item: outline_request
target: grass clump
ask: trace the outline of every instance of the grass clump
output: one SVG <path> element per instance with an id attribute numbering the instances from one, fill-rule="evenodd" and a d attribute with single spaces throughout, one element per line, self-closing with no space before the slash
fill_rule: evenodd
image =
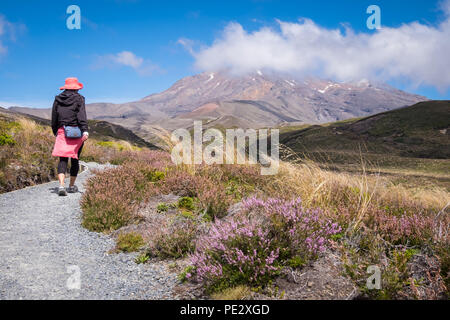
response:
<path id="1" fill-rule="evenodd" d="M 135 263 L 138 264 L 144 264 L 148 262 L 150 258 L 146 253 L 140 255 L 135 259 Z"/>
<path id="2" fill-rule="evenodd" d="M 191 197 L 183 197 L 179 199 L 178 204 L 178 208 L 183 209 L 189 210 L 192 211 L 195 209 L 194 203 L 194 199 Z"/>
<path id="3" fill-rule="evenodd" d="M 119 234 L 118 239 L 117 237 L 116 247 L 118 251 L 126 252 L 128 253 L 137 251 L 143 247 L 145 243 L 141 235 L 136 233 L 131 232 L 133 233 L 123 233 Z"/>
<path id="4" fill-rule="evenodd" d="M 169 209 L 169 205 L 165 203 L 159 203 L 156 208 L 157 212 L 162 213 L 167 212 Z"/>
<path id="5" fill-rule="evenodd" d="M 249 287 L 241 285 L 233 288 L 228 288 L 220 292 L 212 294 L 211 297 L 214 300 L 244 300 L 248 298 L 251 294 L 251 290 Z"/>

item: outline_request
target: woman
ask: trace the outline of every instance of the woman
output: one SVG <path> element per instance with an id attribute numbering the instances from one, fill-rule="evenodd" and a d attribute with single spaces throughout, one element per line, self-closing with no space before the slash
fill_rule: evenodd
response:
<path id="1" fill-rule="evenodd" d="M 52 155 L 60 158 L 58 166 L 58 176 L 60 184 L 58 191 L 59 196 L 66 196 L 67 192 L 72 193 L 79 192 L 75 183 L 79 170 L 79 159 L 84 142 L 89 138 L 87 119 L 85 107 L 85 98 L 77 92 L 83 88 L 83 84 L 78 82 L 78 78 L 66 78 L 64 86 L 59 89 L 64 90 L 61 94 L 55 97 L 52 112 L 52 129 L 56 139 Z M 82 136 L 78 138 L 67 138 L 65 132 L 64 126 L 77 127 L 82 131 Z M 70 184 L 66 191 L 64 182 L 69 158 L 71 158 L 70 177 Z"/>

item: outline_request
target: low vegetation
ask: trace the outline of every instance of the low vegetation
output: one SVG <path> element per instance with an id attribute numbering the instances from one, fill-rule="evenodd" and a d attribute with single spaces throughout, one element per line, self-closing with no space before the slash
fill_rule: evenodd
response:
<path id="1" fill-rule="evenodd" d="M 34 122 L 24 118 L 12 119 L 0 116 L 0 193 L 11 191 L 28 186 L 50 181 L 56 177 L 56 171 L 55 160 L 50 156 L 54 141 L 50 129 L 39 125 Z"/>
<path id="2" fill-rule="evenodd" d="M 57 158 L 51 156 L 55 139 L 47 122 L 42 119 L 38 121 L 23 115 L 19 115 L 0 110 L 0 193 L 7 192 L 50 181 L 56 179 L 57 173 Z M 104 163 L 120 164 L 142 150 L 148 149 L 144 147 L 139 147 L 127 141 L 115 139 L 109 136 L 102 136 L 97 133 L 85 143 L 81 157 L 82 161 L 92 161 Z M 107 126 L 103 123 L 101 132 L 107 132 Z"/>
<path id="3" fill-rule="evenodd" d="M 183 259 L 189 266 L 180 275 L 180 280 L 201 283 L 206 293 L 212 297 L 233 296 L 247 291 L 263 293 L 278 292 L 273 283 L 287 269 L 304 269 L 331 251 L 341 257 L 344 273 L 359 286 L 361 294 L 373 299 L 438 298 L 443 295 L 442 279 L 448 283 L 449 216 L 446 207 L 449 196 L 445 188 L 412 189 L 393 183 L 387 176 L 327 171 L 312 162 L 304 161 L 300 164 L 282 162 L 278 176 L 260 176 L 258 167 L 248 165 L 174 166 L 167 153 L 160 151 L 147 151 L 127 160 L 119 167 L 99 173 L 88 182 L 88 192 L 82 197 L 83 225 L 92 231 L 108 232 L 137 223 L 143 218 L 140 213 L 155 196 L 173 194 L 179 197 L 175 203 L 155 203 L 155 214 L 163 221 L 148 231 L 155 235 L 147 240 L 145 252 L 140 259 Z M 378 265 L 383 273 L 383 290 L 366 290 L 367 266 Z M 422 259 L 438 262 L 438 268 L 429 279 L 419 279 L 413 272 L 413 265 Z"/>

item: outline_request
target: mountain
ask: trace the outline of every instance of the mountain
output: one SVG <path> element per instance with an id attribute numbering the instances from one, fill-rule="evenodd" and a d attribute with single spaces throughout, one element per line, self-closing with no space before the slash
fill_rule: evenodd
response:
<path id="1" fill-rule="evenodd" d="M 166 91 L 148 96 L 138 101 L 120 104 L 104 103 L 94 103 L 87 106 L 88 118 L 98 120 L 102 120 L 118 124 L 130 129 L 144 137 L 148 137 L 157 126 L 170 130 L 180 127 L 191 127 L 194 120 L 206 120 L 218 125 L 226 126 L 263 127 L 280 125 L 282 123 L 323 123 L 370 115 L 413 104 L 427 99 L 421 96 L 407 93 L 384 84 L 377 84 L 364 80 L 352 83 L 341 83 L 313 78 L 299 80 L 292 77 L 279 74 L 266 74 L 259 71 L 243 76 L 234 76 L 221 72 L 209 73 L 207 72 L 181 79 Z M 50 109 L 13 108 L 11 110 L 46 118 L 50 117 Z"/>
<path id="2" fill-rule="evenodd" d="M 450 159 L 450 101 L 446 101 L 429 101 L 359 119 L 354 119 L 322 125 L 311 125 L 297 130 L 291 127 L 281 128 L 280 143 L 290 148 L 299 154 L 316 155 L 334 158 L 335 162 L 337 153 L 341 158 L 353 152 L 359 157 L 359 150 L 368 154 L 380 154 L 384 158 L 393 156 L 415 158 L 442 159 Z M 446 165 L 448 171 L 448 161 Z"/>

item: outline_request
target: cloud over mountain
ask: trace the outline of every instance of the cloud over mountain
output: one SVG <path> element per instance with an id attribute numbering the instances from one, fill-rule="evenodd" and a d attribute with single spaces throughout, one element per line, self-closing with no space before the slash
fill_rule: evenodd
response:
<path id="1" fill-rule="evenodd" d="M 431 85 L 441 90 L 450 89 L 450 61 L 448 57 L 450 50 L 450 0 L 446 0 L 441 7 L 446 19 L 435 26 L 414 22 L 395 27 L 382 26 L 382 29 L 368 33 L 357 33 L 346 25 L 342 29 L 330 29 L 320 26 L 310 19 L 302 19 L 295 23 L 278 21 L 279 29 L 264 27 L 254 32 L 248 32 L 239 23 L 230 23 L 211 45 L 195 50 L 188 48 L 196 60 L 196 65 L 200 70 L 209 71 L 227 70 L 236 74 L 254 71 L 259 69 L 294 73 L 298 75 L 313 75 L 330 78 L 341 81 L 350 81 L 364 78 L 383 81 L 392 80 L 406 81 L 414 86 L 422 85 Z"/>

